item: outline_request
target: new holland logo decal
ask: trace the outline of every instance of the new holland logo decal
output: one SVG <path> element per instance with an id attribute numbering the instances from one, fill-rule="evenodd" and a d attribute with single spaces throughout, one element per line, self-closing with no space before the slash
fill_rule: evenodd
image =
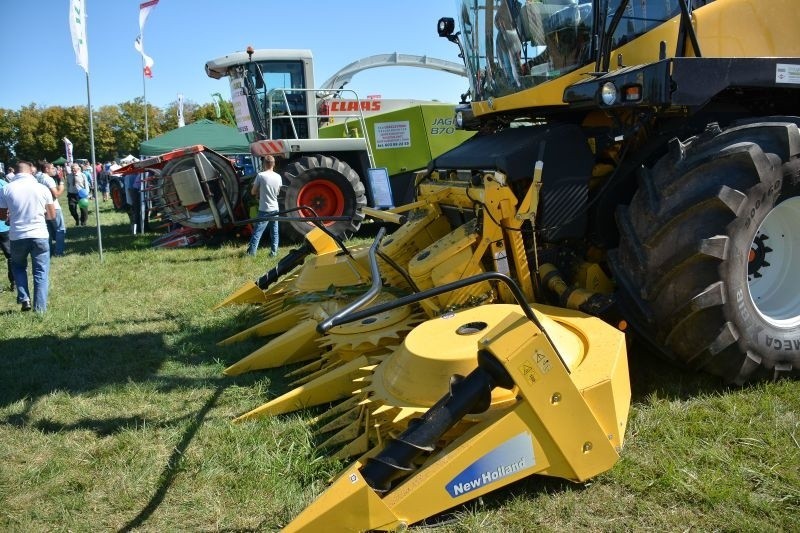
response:
<path id="1" fill-rule="evenodd" d="M 530 433 L 522 433 L 507 441 L 483 456 L 461 472 L 446 485 L 446 491 L 454 498 L 475 490 L 535 465 L 535 460 L 533 450 L 532 438 Z"/>

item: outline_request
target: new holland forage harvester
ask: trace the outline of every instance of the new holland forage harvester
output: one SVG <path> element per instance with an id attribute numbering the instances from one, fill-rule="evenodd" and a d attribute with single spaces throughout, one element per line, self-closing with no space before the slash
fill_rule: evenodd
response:
<path id="1" fill-rule="evenodd" d="M 642 0 L 548 1 L 464 0 L 458 3 L 458 34 L 453 19 L 440 19 L 439 34 L 458 44 L 470 75 L 472 102 L 458 108 L 458 124 L 479 134 L 436 159 L 416 177 L 416 201 L 380 216 L 401 223 L 388 237 L 381 231 L 369 249 L 351 249 L 320 229 L 308 233 L 305 243 L 257 281 L 244 286 L 222 303 L 254 303 L 263 307 L 264 321 L 222 342 L 260 336 L 270 339 L 263 347 L 226 369 L 227 375 L 303 362 L 291 371 L 295 389 L 241 416 L 239 421 L 333 402 L 317 422 L 323 446 L 355 460 L 325 493 L 286 528 L 291 531 L 391 529 L 414 523 L 536 472 L 581 481 L 611 468 L 622 446 L 630 397 L 623 325 L 674 361 L 737 383 L 759 378 L 796 375 L 800 360 L 800 300 L 796 272 L 800 264 L 800 136 L 798 110 L 800 99 L 800 9 L 790 0 Z"/>

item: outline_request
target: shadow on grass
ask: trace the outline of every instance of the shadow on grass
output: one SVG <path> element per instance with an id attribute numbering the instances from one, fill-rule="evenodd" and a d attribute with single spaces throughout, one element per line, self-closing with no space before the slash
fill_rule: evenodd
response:
<path id="1" fill-rule="evenodd" d="M 180 463 L 213 409 L 229 385 L 246 386 L 265 377 L 257 374 L 228 378 L 221 375 L 207 377 L 208 368 L 196 372 L 192 367 L 208 366 L 216 355 L 238 359 L 245 347 L 216 349 L 215 341 L 220 339 L 223 331 L 232 330 L 233 324 L 224 321 L 219 326 L 207 328 L 180 327 L 177 334 L 141 333 L 113 336 L 82 337 L 77 334 L 71 337 L 48 335 L 39 337 L 4 340 L 0 369 L 0 408 L 20 402 L 14 413 L 0 420 L 0 424 L 22 428 L 33 428 L 46 434 L 59 434 L 75 431 L 91 431 L 100 439 L 134 428 L 182 428 L 177 442 L 170 443 L 172 451 L 164 464 L 155 489 L 148 501 L 121 530 L 128 531 L 141 527 L 161 505 L 181 470 Z M 196 388 L 211 392 L 203 403 L 187 412 L 168 418 L 155 419 L 137 414 L 78 418 L 67 423 L 32 414 L 38 400 L 58 392 L 74 396 L 108 392 L 134 386 L 149 384 L 159 393 Z M 167 316 L 152 319 L 158 322 L 187 319 Z M 164 364 L 178 365 L 178 372 L 164 372 Z"/>
<path id="2" fill-rule="evenodd" d="M 125 223 L 111 224 L 104 224 L 101 218 L 101 239 L 104 252 L 117 252 L 149 248 L 152 240 L 160 234 L 150 233 L 132 235 L 130 229 L 130 225 Z M 66 250 L 67 254 L 90 255 L 98 253 L 97 228 L 92 220 L 91 225 L 80 227 L 71 226 L 67 227 Z"/>
<path id="3" fill-rule="evenodd" d="M 129 531 L 142 527 L 163 502 L 180 471 L 180 462 L 228 385 L 245 386 L 268 379 L 270 394 L 279 394 L 288 390 L 284 368 L 255 372 L 231 378 L 197 379 L 159 376 L 158 372 L 167 361 L 190 365 L 207 364 L 213 356 L 220 357 L 227 364 L 234 363 L 265 343 L 268 339 L 253 340 L 215 350 L 216 342 L 257 322 L 255 311 L 249 307 L 223 324 L 210 328 L 198 328 L 179 323 L 181 334 L 167 345 L 162 334 L 130 334 L 117 337 L 101 336 L 87 339 L 76 336 L 70 339 L 47 336 L 31 339 L 18 339 L 4 342 L 4 359 L 0 364 L 0 383 L 9 384 L 0 390 L 0 407 L 20 401 L 25 401 L 23 410 L 6 420 L 7 424 L 35 427 L 47 433 L 89 430 L 102 437 L 144 424 L 140 416 L 119 416 L 102 419 L 83 418 L 69 424 L 61 424 L 47 419 L 31 422 L 29 413 L 37 398 L 59 391 L 79 394 L 116 386 L 155 381 L 159 390 L 197 387 L 206 390 L 214 386 L 213 391 L 199 408 L 182 416 L 155 422 L 160 426 L 184 425 L 183 429 L 161 471 L 157 485 L 147 503 L 120 531 Z M 652 394 L 669 398 L 686 398 L 711 390 L 718 390 L 722 387 L 710 378 L 682 372 L 646 352 L 630 357 L 632 387 L 634 401 L 644 401 Z M 532 476 L 483 497 L 483 505 L 489 509 L 502 507 L 515 492 L 534 495 L 573 490 L 582 490 L 583 486 L 559 479 Z M 130 235 L 127 223 L 103 227 L 103 247 L 109 251 L 148 247 L 153 235 Z M 73 233 L 70 252 L 81 254 L 96 253 L 96 227 L 70 228 Z M 180 262 L 211 261 L 219 258 L 208 256 L 189 260 L 165 254 L 165 261 Z M 451 514 L 438 516 L 438 520 L 446 520 Z M 466 507 L 459 507 L 454 512 L 463 512 Z M 182 320 L 180 316 L 167 318 Z"/>
<path id="4" fill-rule="evenodd" d="M 733 390 L 733 386 L 724 384 L 721 379 L 700 371 L 696 371 L 681 368 L 657 355 L 645 345 L 636 343 L 628 349 L 629 371 L 633 403 L 642 402 L 647 402 L 651 396 L 672 400 L 687 400 L 697 396 L 715 392 L 721 392 Z"/>
<path id="5" fill-rule="evenodd" d="M 130 521 L 119 530 L 123 532 L 131 531 L 143 525 L 148 518 L 155 512 L 163 501 L 176 476 L 180 470 L 179 465 L 193 439 L 210 411 L 216 404 L 227 385 L 220 384 L 199 410 L 195 413 L 183 434 L 180 441 L 175 445 L 159 477 L 157 489 L 143 509 Z"/>
<path id="6" fill-rule="evenodd" d="M 40 397 L 59 391 L 78 394 L 96 390 L 115 384 L 144 381 L 151 378 L 165 360 L 167 352 L 160 335 L 143 333 L 118 336 L 79 337 L 67 338 L 48 335 L 31 338 L 17 338 L 4 341 L 3 359 L 0 363 L 0 380 L 4 385 L 0 390 L 0 408 L 22 400 L 29 403 Z"/>

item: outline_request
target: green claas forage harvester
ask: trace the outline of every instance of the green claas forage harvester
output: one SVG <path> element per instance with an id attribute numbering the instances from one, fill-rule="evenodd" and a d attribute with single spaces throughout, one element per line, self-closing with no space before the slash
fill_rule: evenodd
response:
<path id="1" fill-rule="evenodd" d="M 273 155 L 284 186 L 278 202 L 287 219 L 280 227 L 286 239 L 298 240 L 315 226 L 311 219 L 320 219 L 335 234 L 357 231 L 364 216 L 364 208 L 399 205 L 413 199 L 413 175 L 428 162 L 474 134 L 454 127 L 451 104 L 410 100 L 382 99 L 378 94 L 361 100 L 355 92 L 342 88 L 360 70 L 385 66 L 425 67 L 463 76 L 466 70 L 459 64 L 426 57 L 395 53 L 371 56 L 349 64 L 319 86 L 314 83 L 313 60 L 310 50 L 247 49 L 206 62 L 206 73 L 214 79 L 229 78 L 234 112 L 239 131 L 247 135 L 253 156 Z M 162 247 L 193 244 L 219 232 L 235 230 L 256 214 L 258 201 L 249 194 L 253 176 L 240 176 L 227 158 L 205 146 L 189 146 L 119 169 L 118 174 L 149 172 L 145 189 L 150 206 L 167 222 L 181 227 L 155 242 Z"/>

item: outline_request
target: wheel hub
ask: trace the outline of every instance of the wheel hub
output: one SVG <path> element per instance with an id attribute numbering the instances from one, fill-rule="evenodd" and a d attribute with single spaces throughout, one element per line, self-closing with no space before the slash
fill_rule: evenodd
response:
<path id="1" fill-rule="evenodd" d="M 341 190 L 333 183 L 326 180 L 316 179 L 303 186 L 300 190 L 298 196 L 298 204 L 302 206 L 308 206 L 314 209 L 318 216 L 341 216 L 344 210 L 344 197 Z"/>
<path id="2" fill-rule="evenodd" d="M 753 239 L 748 255 L 748 283 L 751 300 L 761 316 L 776 327 L 792 327 L 800 324 L 800 278 L 796 274 L 800 266 L 800 197 L 793 197 L 779 204 L 766 216 Z"/>
<path id="3" fill-rule="evenodd" d="M 748 280 L 751 281 L 754 279 L 763 277 L 760 271 L 763 268 L 772 266 L 766 259 L 767 254 L 773 251 L 770 247 L 766 246 L 765 241 L 769 239 L 769 236 L 765 234 L 758 234 L 755 238 L 751 246 L 748 258 Z"/>

